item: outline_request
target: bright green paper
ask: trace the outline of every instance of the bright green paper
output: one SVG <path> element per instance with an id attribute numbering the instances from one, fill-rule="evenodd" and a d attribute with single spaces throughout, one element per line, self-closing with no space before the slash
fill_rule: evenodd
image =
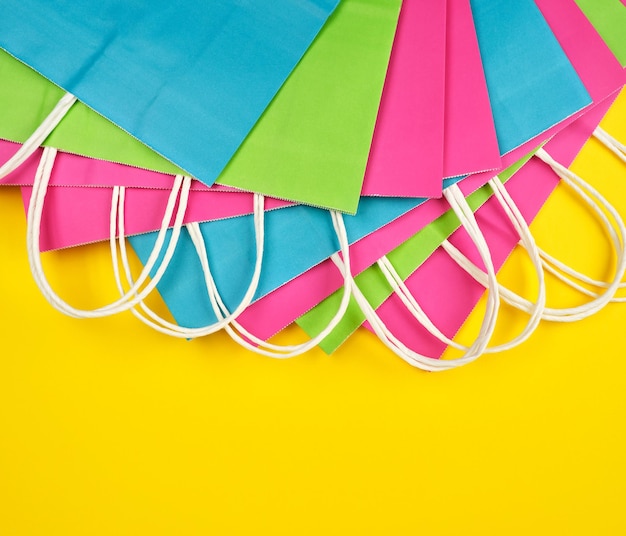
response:
<path id="1" fill-rule="evenodd" d="M 454 231 L 460 227 L 460 222 L 453 210 L 449 210 L 430 224 L 426 226 L 412 237 L 392 251 L 387 256 L 402 279 L 406 280 Z M 311 337 L 317 336 L 328 324 L 337 311 L 343 292 L 341 288 L 295 321 Z M 378 308 L 393 292 L 378 265 L 375 264 L 355 277 L 355 282 L 373 307 Z M 327 354 L 334 352 L 365 320 L 365 316 L 352 296 L 347 312 L 339 324 L 319 345 Z M 493 191 L 487 184 L 467 197 L 467 202 L 474 212 L 488 200 Z M 504 183 L 529 160 L 534 153 L 534 151 L 503 171 L 498 176 Z"/>
<path id="2" fill-rule="evenodd" d="M 343 0 L 219 178 L 218 183 L 275 197 L 350 213 L 356 212 L 379 104 L 402 0 Z M 83 104 L 77 102 L 44 144 L 72 153 L 172 174 L 182 173 L 180 169 Z M 0 51 L 0 138 L 24 142 L 51 110 L 63 94 L 62 90 L 5 52 Z"/>
<path id="3" fill-rule="evenodd" d="M 575 0 L 578 5 L 620 62 L 623 67 L 626 67 L 626 6 L 619 0 Z"/>
<path id="4" fill-rule="evenodd" d="M 343 0 L 299 64 L 222 174 L 217 182 L 246 190 L 261 191 L 276 197 L 352 213 L 356 212 L 379 104 L 401 4 L 400 0 Z"/>
<path id="5" fill-rule="evenodd" d="M 46 140 L 44 145 L 57 148 L 67 152 L 171 174 L 183 173 L 180 169 L 103 117 L 78 101 Z M 0 49 L 0 138 L 17 142 L 24 142 L 34 131 L 50 112 L 65 92 L 32 69 Z"/>

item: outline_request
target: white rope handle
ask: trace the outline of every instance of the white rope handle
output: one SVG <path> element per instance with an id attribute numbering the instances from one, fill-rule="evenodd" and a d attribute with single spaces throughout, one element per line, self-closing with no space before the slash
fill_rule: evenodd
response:
<path id="1" fill-rule="evenodd" d="M 409 364 L 420 369 L 430 371 L 438 371 L 447 370 L 470 363 L 479 357 L 484 351 L 494 330 L 499 306 L 499 298 L 494 268 L 486 241 L 480 230 L 473 213 L 456 184 L 444 190 L 444 195 L 459 218 L 478 250 L 482 260 L 486 267 L 493 292 L 489 292 L 487 301 L 485 319 L 476 342 L 464 356 L 449 360 L 442 360 L 423 355 L 409 348 L 392 333 L 363 294 L 339 257 L 333 257 L 333 260 L 343 274 L 349 276 L 353 294 L 356 300 L 375 333 L 388 348 Z"/>
<path id="2" fill-rule="evenodd" d="M 626 164 L 626 146 L 599 126 L 593 131 L 593 136 L 597 139 L 611 151 L 620 159 Z"/>
<path id="3" fill-rule="evenodd" d="M 510 349 L 519 345 L 529 338 L 539 325 L 546 301 L 546 295 L 544 275 L 540 257 L 533 237 L 519 209 L 499 179 L 495 177 L 488 183 L 513 226 L 520 237 L 522 245 L 527 252 L 535 269 L 539 285 L 537 299 L 532 309 L 529 320 L 523 331 L 514 339 L 506 343 L 484 349 L 484 353 L 494 353 Z M 442 342 L 450 346 L 467 353 L 473 352 L 475 343 L 470 347 L 458 343 L 448 337 L 438 329 L 413 296 L 387 257 L 386 256 L 379 260 L 378 264 L 389 283 L 411 313 L 428 331 Z M 454 250 L 457 254 L 462 255 L 447 239 L 442 244 L 444 250 L 449 251 Z M 489 285 L 485 276 L 485 287 Z"/>
<path id="4" fill-rule="evenodd" d="M 557 162 L 556 162 L 545 150 L 541 149 L 535 154 L 551 167 L 559 176 L 569 186 L 592 208 L 606 228 L 617 255 L 617 264 L 613 281 L 604 285 L 605 292 L 599 295 L 592 292 L 593 300 L 581 306 L 565 308 L 556 308 L 546 307 L 540 317 L 544 320 L 559 322 L 571 322 L 585 318 L 598 311 L 612 300 L 616 292 L 622 285 L 621 280 L 626 269 L 626 257 L 623 244 L 626 231 L 623 221 L 615 209 L 596 190 L 575 174 Z M 484 272 L 476 266 L 456 249 L 447 244 L 446 249 L 453 259 L 476 280 L 483 285 L 487 285 Z M 500 294 L 505 302 L 517 308 L 530 314 L 535 304 L 500 285 Z M 546 271 L 555 272 L 545 258 L 552 259 L 562 266 L 566 265 L 554 259 L 538 248 L 542 263 Z M 615 224 L 615 229 L 599 205 L 603 206 L 606 211 L 613 217 Z M 594 201 L 591 196 L 595 197 L 598 202 Z"/>
<path id="5" fill-rule="evenodd" d="M 142 301 L 139 303 L 142 313 L 134 307 L 130 310 L 135 317 L 150 327 L 160 332 L 174 337 L 190 339 L 208 335 L 218 331 L 237 318 L 251 302 L 258 286 L 261 270 L 264 248 L 264 195 L 254 194 L 254 221 L 256 241 L 256 260 L 252 279 L 244 296 L 237 308 L 229 315 L 213 324 L 197 328 L 188 328 L 169 322 L 158 315 Z M 122 193 L 118 202 L 119 208 L 117 217 L 120 253 L 126 279 L 130 284 L 134 284 L 128 260 L 126 244 L 123 209 L 124 205 L 124 197 Z M 198 223 L 193 222 L 186 226 L 197 249 L 201 250 L 200 259 L 204 274 L 210 273 L 208 256 Z M 112 256 L 114 273 L 119 292 L 123 295 L 124 291 L 119 270 L 117 255 Z M 210 283 L 205 278 L 206 287 L 210 289 Z M 116 211 L 112 211 L 112 219 L 116 218 Z M 199 243 L 194 242 L 199 238 Z"/>
<path id="6" fill-rule="evenodd" d="M 570 170 L 553 159 L 544 149 L 540 149 L 535 155 L 550 166 L 559 177 L 591 208 L 607 231 L 616 254 L 617 261 L 613 280 L 607 283 L 597 282 L 573 269 L 542 250 L 540 251 L 546 270 L 555 275 L 559 279 L 572 287 L 593 298 L 590 302 L 578 308 L 554 309 L 547 309 L 545 313 L 555 317 L 548 319 L 558 321 L 571 321 L 588 316 L 598 311 L 611 301 L 623 301 L 615 296 L 616 292 L 624 286 L 622 279 L 626 270 L 626 253 L 624 245 L 626 236 L 626 229 L 623 220 L 618 212 L 596 189 Z M 587 291 L 574 281 L 567 276 L 592 285 L 598 283 L 597 287 L 605 290 L 601 293 Z M 564 274 L 557 273 L 560 269 Z M 606 215 L 611 215 L 612 221 Z"/>
<path id="7" fill-rule="evenodd" d="M 316 346 L 336 327 L 343 317 L 348 307 L 351 295 L 351 275 L 349 269 L 342 270 L 344 277 L 343 294 L 339 308 L 327 325 L 319 334 L 304 343 L 293 345 L 275 345 L 253 335 L 235 320 L 233 320 L 225 326 L 225 330 L 235 342 L 256 353 L 270 357 L 283 359 L 302 354 Z M 343 259 L 342 266 L 349 266 L 350 258 L 349 243 L 342 215 L 334 211 L 330 211 L 334 229 L 339 241 L 340 249 Z M 203 265 L 206 280 L 215 314 L 220 319 L 227 319 L 229 313 L 220 295 L 207 263 Z M 331 258 L 342 259 L 338 254 L 334 254 Z M 191 230 L 193 239 L 197 231 Z M 198 250 L 199 256 L 202 251 Z"/>
<path id="8" fill-rule="evenodd" d="M 124 296 L 110 304 L 93 310 L 82 310 L 73 307 L 59 297 L 52 289 L 43 271 L 40 250 L 40 229 L 45 198 L 57 150 L 49 147 L 45 147 L 36 174 L 27 217 L 27 250 L 30 267 L 36 283 L 44 296 L 58 310 L 70 316 L 78 318 L 91 318 L 107 316 L 129 309 L 146 297 L 156 286 L 165 271 L 174 251 L 180 232 L 188 200 L 191 178 L 178 175 L 169 198 L 155 246 L 137 282 Z M 180 193 L 173 231 L 163 258 L 153 278 L 142 291 L 138 291 L 148 278 L 162 251 L 167 229 Z M 117 204 L 118 189 L 113 190 L 113 205 Z"/>
<path id="9" fill-rule="evenodd" d="M 608 282 L 596 280 L 576 270 L 562 262 L 540 249 L 540 252 L 545 270 L 549 272 L 562 282 L 588 297 L 597 298 L 601 295 L 583 286 L 579 283 L 585 283 L 590 286 L 600 289 L 607 289 L 611 283 Z M 613 296 L 610 301 L 612 303 L 626 303 L 626 296 Z M 621 282 L 618 286 L 618 290 L 626 288 L 626 282 Z"/>
<path id="10" fill-rule="evenodd" d="M 28 139 L 24 142 L 13 156 L 0 167 L 0 179 L 5 177 L 16 169 L 30 157 L 38 148 L 63 118 L 76 101 L 76 97 L 67 92 L 59 101 L 50 113 Z"/>
<path id="11" fill-rule="evenodd" d="M 545 262 L 545 267 L 547 271 L 566 284 L 585 295 L 596 299 L 600 294 L 582 286 L 581 283 L 600 289 L 606 289 L 610 284 L 609 282 L 601 281 L 592 278 L 576 270 L 555 258 L 544 251 L 540 251 Z M 626 146 L 612 136 L 599 126 L 592 132 L 595 137 L 626 164 Z M 614 303 L 626 303 L 626 297 L 614 297 L 610 301 Z M 619 286 L 620 290 L 626 288 L 626 282 L 622 282 Z"/>

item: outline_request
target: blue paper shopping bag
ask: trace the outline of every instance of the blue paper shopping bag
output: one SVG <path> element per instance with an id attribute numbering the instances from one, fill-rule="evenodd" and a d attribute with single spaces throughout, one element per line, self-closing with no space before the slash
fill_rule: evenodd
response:
<path id="1" fill-rule="evenodd" d="M 149 2 L 117 0 L 3 0 L 0 4 L 0 46 L 206 184 L 212 184 L 305 52 L 337 4 L 338 0 L 277 0 L 270 2 L 247 0 L 186 0 L 179 2 L 156 0 Z"/>
<path id="2" fill-rule="evenodd" d="M 262 271 L 254 299 L 259 299 L 338 251 L 339 246 L 328 210 L 305 206 L 295 206 L 267 212 L 265 216 L 265 248 Z M 219 221 L 201 223 L 200 227 L 206 246 L 212 273 L 225 304 L 233 311 L 241 301 L 253 274 L 255 263 L 255 233 L 253 216 L 242 216 Z M 208 297 L 201 265 L 189 234 L 182 232 L 175 253 L 158 287 L 160 292 L 176 320 L 183 326 L 198 327 L 211 324 L 217 320 Z M 419 199 L 365 198 L 361 202 L 357 215 L 344 217 L 349 242 L 353 243 L 424 201 Z M 154 246 L 155 233 L 129 237 L 130 243 L 142 262 L 146 262 Z"/>

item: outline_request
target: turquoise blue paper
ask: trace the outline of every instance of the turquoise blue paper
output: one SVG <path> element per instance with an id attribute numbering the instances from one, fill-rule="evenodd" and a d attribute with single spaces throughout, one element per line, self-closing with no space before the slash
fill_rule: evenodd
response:
<path id="1" fill-rule="evenodd" d="M 194 176 L 209 185 L 213 183 L 302 56 L 340 0 L 275 0 L 264 2 L 249 0 L 151 0 L 1 0 L 0 5 L 0 46 Z"/>
<path id="2" fill-rule="evenodd" d="M 265 213 L 265 252 L 260 280 L 255 300 L 263 296 L 322 261 L 340 248 L 327 210 L 304 206 L 294 206 Z M 242 299 L 252 275 L 255 259 L 253 216 L 242 216 L 224 220 L 201 223 L 200 227 L 206 244 L 212 271 L 221 294 L 227 306 L 234 309 Z M 204 279 L 195 249 L 187 232 L 183 230 L 172 261 L 158 287 L 159 291 L 176 320 L 182 325 L 195 328 L 216 321 L 206 293 Z M 344 216 L 349 242 L 353 243 L 421 203 L 424 199 L 363 198 L 356 216 Z M 154 245 L 155 233 L 129 237 L 130 244 L 144 264 Z"/>
<path id="3" fill-rule="evenodd" d="M 505 154 L 591 103 L 591 98 L 533 0 L 470 0 L 497 136 L 501 154 Z"/>
<path id="4" fill-rule="evenodd" d="M 591 103 L 591 98 L 534 3 L 529 0 L 471 0 L 479 40 L 501 153 L 506 154 Z M 339 249 L 328 212 L 308 207 L 292 207 L 267 214 L 266 254 L 256 299 L 262 297 L 328 257 Z M 227 305 L 232 309 L 241 301 L 253 271 L 255 250 L 252 217 L 242 217 L 201 225 L 217 283 Z M 193 327 L 209 324 L 216 320 L 208 300 L 202 272 L 190 239 L 186 234 L 181 240 L 171 266 L 158 288 L 174 317 L 182 325 Z M 351 244 L 427 200 L 423 199 L 377 198 L 362 198 L 357 215 L 344 217 Z M 156 233 L 130 238 L 131 244 L 144 263 L 154 244 Z M 464 177 L 444 180 L 444 187 L 448 187 Z M 386 244 L 389 251 L 399 244 Z"/>

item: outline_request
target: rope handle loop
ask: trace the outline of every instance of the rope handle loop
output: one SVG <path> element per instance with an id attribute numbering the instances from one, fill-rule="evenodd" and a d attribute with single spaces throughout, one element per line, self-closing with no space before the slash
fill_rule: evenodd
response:
<path id="1" fill-rule="evenodd" d="M 145 316 L 135 309 L 131 310 L 141 321 L 160 332 L 176 337 L 193 338 L 203 336 L 224 329 L 234 341 L 248 349 L 262 355 L 277 358 L 289 358 L 303 353 L 318 345 L 336 326 L 342 319 L 349 304 L 351 294 L 349 284 L 344 284 L 344 293 L 339 309 L 333 318 L 322 332 L 305 343 L 294 345 L 275 345 L 256 337 L 235 320 L 251 302 L 258 286 L 262 261 L 264 243 L 263 196 L 255 193 L 255 227 L 257 239 L 257 254 L 254 273 L 246 294 L 235 310 L 230 312 L 224 303 L 212 274 L 206 249 L 199 225 L 194 222 L 186 226 L 195 248 L 203 271 L 205 284 L 211 304 L 218 321 L 212 325 L 199 328 L 186 328 L 171 323 L 160 317 L 140 301 L 140 306 Z M 349 247 L 347 233 L 340 213 L 330 212 L 334 228 L 339 240 L 340 250 L 344 259 L 349 259 Z M 122 262 L 127 280 L 132 284 L 132 280 L 126 254 L 122 219 L 120 227 L 120 245 Z M 123 292 L 118 270 L 114 268 L 119 290 Z"/>
<path id="2" fill-rule="evenodd" d="M 282 359 L 296 356 L 305 353 L 316 346 L 331 333 L 343 318 L 347 310 L 352 294 L 352 278 L 350 270 L 350 254 L 348 237 L 342 215 L 336 211 L 329 211 L 332 221 L 334 230 L 339 242 L 341 257 L 338 253 L 332 254 L 331 259 L 340 259 L 344 281 L 342 298 L 338 310 L 322 331 L 316 336 L 303 343 L 292 345 L 276 345 L 259 338 L 247 330 L 235 320 L 226 325 L 224 329 L 235 342 L 256 353 L 269 357 Z M 229 313 L 221 297 L 210 273 L 207 273 L 207 279 L 213 281 L 210 291 L 213 295 L 211 301 L 213 305 L 215 314 L 220 318 L 226 318 Z"/>
<path id="3" fill-rule="evenodd" d="M 571 322 L 583 319 L 597 312 L 612 301 L 622 301 L 623 299 L 614 297 L 617 290 L 625 286 L 621 281 L 626 270 L 626 257 L 624 247 L 624 239 L 626 231 L 622 218 L 610 203 L 594 188 L 570 170 L 553 159 L 544 149 L 540 149 L 535 155 L 552 168 L 557 174 L 593 211 L 598 217 L 607 231 L 617 256 L 617 264 L 613 280 L 609 283 L 597 282 L 579 273 L 537 247 L 544 270 L 557 276 L 560 280 L 594 299 L 581 306 L 561 308 L 545 307 L 541 315 L 542 320 L 557 322 Z M 487 286 L 485 273 L 457 250 L 444 242 L 444 248 L 462 268 L 483 286 Z M 500 285 L 499 290 L 504 302 L 531 315 L 536 304 Z M 605 289 L 603 293 L 593 293 L 568 278 L 568 274 L 590 284 L 597 283 L 597 287 Z M 613 225 L 605 213 L 611 214 Z"/>
<path id="4" fill-rule="evenodd" d="M 438 359 L 426 356 L 409 348 L 392 333 L 361 291 L 345 266 L 338 257 L 332 259 L 344 275 L 349 275 L 353 295 L 375 333 L 388 348 L 410 365 L 426 371 L 439 371 L 452 369 L 469 363 L 478 358 L 485 350 L 494 330 L 499 308 L 499 298 L 495 271 L 486 241 L 480 230 L 471 209 L 456 184 L 444 190 L 444 195 L 459 218 L 463 227 L 467 230 L 480 255 L 481 259 L 486 267 L 491 286 L 494 290 L 488 293 L 485 317 L 477 339 L 462 357 L 448 360 Z"/>
<path id="5" fill-rule="evenodd" d="M 254 194 L 254 220 L 256 243 L 256 258 L 254 272 L 247 290 L 240 303 L 234 311 L 220 320 L 210 325 L 194 328 L 185 327 L 169 322 L 158 315 L 142 301 L 139 302 L 140 311 L 135 307 L 131 308 L 132 314 L 146 325 L 164 334 L 180 338 L 190 339 L 205 336 L 218 331 L 237 318 L 247 307 L 251 303 L 257 288 L 260 277 L 264 248 L 264 195 Z M 205 277 L 205 282 L 207 290 L 214 284 L 213 279 L 207 277 L 210 272 L 209 260 L 202 234 L 198 223 L 194 222 L 185 226 L 195 246 Z M 134 283 L 129 264 L 124 229 L 123 204 L 122 198 L 118 216 L 120 256 L 126 279 L 132 286 Z M 125 293 L 120 275 L 117 256 L 116 252 L 112 257 L 114 274 L 120 295 Z M 112 244 L 112 252 L 118 249 Z M 209 292 L 210 300 L 214 294 Z"/>
<path id="6" fill-rule="evenodd" d="M 530 258 L 536 272 L 539 285 L 538 293 L 536 301 L 529 312 L 530 317 L 523 331 L 511 341 L 495 346 L 484 348 L 483 353 L 495 353 L 510 349 L 519 345 L 529 338 L 539 325 L 546 301 L 546 294 L 544 274 L 538 250 L 529 228 L 520 211 L 508 192 L 503 186 L 499 178 L 495 177 L 488 182 L 496 198 L 521 239 L 521 243 Z M 456 349 L 468 353 L 473 352 L 476 344 L 480 341 L 480 336 L 470 347 L 460 344 L 443 334 L 431 320 L 408 289 L 387 258 L 383 257 L 378 264 L 389 283 L 408 309 L 412 316 L 440 341 Z M 459 258 L 466 262 L 470 262 L 461 252 L 446 239 L 442 244 L 443 249 L 455 260 L 459 263 Z M 490 290 L 488 278 L 483 272 L 479 271 L 484 276 L 481 280 L 485 287 Z M 498 293 L 504 288 L 498 284 Z"/>
<path id="7" fill-rule="evenodd" d="M 130 309 L 142 300 L 156 287 L 172 258 L 179 236 L 188 201 L 191 178 L 177 175 L 172 189 L 154 248 L 141 274 L 131 289 L 116 301 L 93 310 L 84 310 L 73 307 L 59 297 L 51 287 L 45 275 L 41 259 L 40 242 L 41 220 L 48 186 L 57 151 L 55 148 L 45 147 L 35 177 L 32 194 L 27 216 L 27 251 L 30 267 L 35 281 L 45 298 L 58 310 L 70 316 L 78 318 L 93 318 L 107 316 Z M 162 252 L 168 227 L 178 200 L 178 205 L 173 230 L 163 258 L 152 280 L 142 289 Z M 112 206 L 117 206 L 120 189 L 114 187 Z M 110 231 L 114 235 L 116 227 L 112 223 Z"/>

